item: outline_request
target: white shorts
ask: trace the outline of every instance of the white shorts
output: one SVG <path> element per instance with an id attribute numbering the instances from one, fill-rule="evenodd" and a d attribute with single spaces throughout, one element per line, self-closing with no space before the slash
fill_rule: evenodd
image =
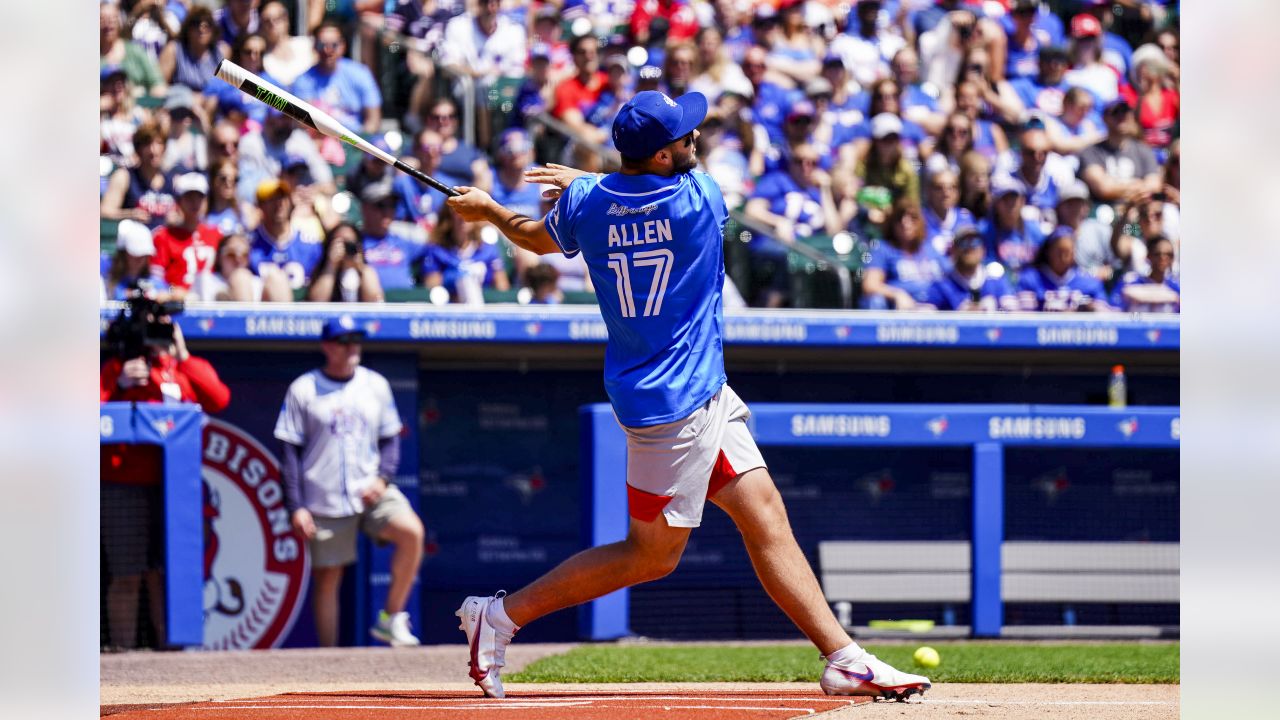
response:
<path id="1" fill-rule="evenodd" d="M 705 404 L 686 417 L 671 423 L 637 428 L 622 426 L 627 435 L 627 474 L 629 513 L 632 517 L 645 522 L 653 521 L 661 512 L 670 527 L 699 527 L 705 502 L 731 480 L 755 468 L 765 467 L 765 462 L 747 426 L 750 410 L 727 384 Z"/>

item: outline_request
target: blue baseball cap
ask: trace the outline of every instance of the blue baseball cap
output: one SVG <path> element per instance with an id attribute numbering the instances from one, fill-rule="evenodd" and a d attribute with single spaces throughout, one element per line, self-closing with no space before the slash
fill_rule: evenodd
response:
<path id="1" fill-rule="evenodd" d="M 322 342 L 354 337 L 363 340 L 367 335 L 364 329 L 357 325 L 350 315 L 343 315 L 327 320 L 322 330 L 321 337 Z"/>
<path id="2" fill-rule="evenodd" d="M 706 117 L 708 104 L 705 96 L 698 92 L 687 93 L 674 100 L 660 91 L 643 91 L 638 93 L 621 108 L 613 123 L 612 132 L 615 146 L 624 157 L 635 159 L 648 158 L 665 146 L 694 131 Z"/>

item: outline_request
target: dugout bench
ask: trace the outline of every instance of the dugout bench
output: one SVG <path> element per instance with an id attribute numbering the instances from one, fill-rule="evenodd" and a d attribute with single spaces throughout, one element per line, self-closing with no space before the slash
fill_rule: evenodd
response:
<path id="1" fill-rule="evenodd" d="M 1000 594 L 1001 603 L 1045 603 L 1061 605 L 1063 626 L 1075 626 L 1073 603 L 1179 603 L 1179 542 L 1033 542 L 1019 541 L 1002 543 Z M 847 629 L 853 629 L 849 617 L 851 605 L 859 603 L 892 603 L 966 604 L 971 601 L 972 544 L 962 541 L 927 542 L 826 541 L 819 544 L 820 580 L 827 600 Z M 1103 635 L 1126 634 L 1121 628 L 1107 628 Z"/>

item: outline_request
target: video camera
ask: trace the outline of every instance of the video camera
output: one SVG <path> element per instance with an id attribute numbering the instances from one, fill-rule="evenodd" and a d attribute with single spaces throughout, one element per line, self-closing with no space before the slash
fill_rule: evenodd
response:
<path id="1" fill-rule="evenodd" d="M 147 296 L 143 289 L 131 289 L 127 305 L 107 328 L 106 341 L 111 353 L 123 360 L 128 360 L 147 355 L 150 347 L 168 347 L 173 341 L 174 327 L 172 322 L 165 322 L 161 319 L 180 314 L 184 308 L 181 301 L 159 302 Z"/>

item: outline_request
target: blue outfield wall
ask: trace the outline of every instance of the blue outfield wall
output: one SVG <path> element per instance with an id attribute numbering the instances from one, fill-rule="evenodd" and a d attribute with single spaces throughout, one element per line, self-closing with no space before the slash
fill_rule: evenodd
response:
<path id="1" fill-rule="evenodd" d="M 364 363 L 390 378 L 407 434 L 399 480 L 427 526 L 426 558 L 410 611 L 423 642 L 456 642 L 460 638 L 452 612 L 465 595 L 516 589 L 581 548 L 587 507 L 614 508 L 625 494 L 587 495 L 581 485 L 581 406 L 605 402 L 598 356 L 604 328 L 594 308 L 485 308 L 340 307 L 372 331 Z M 1130 402 L 1145 405 L 1177 405 L 1177 317 L 909 316 L 862 313 L 776 313 L 755 311 L 729 317 L 726 347 L 730 382 L 747 402 L 1099 404 L 1105 402 L 1106 373 L 1116 353 L 1159 359 L 1163 368 L 1130 368 Z M 975 459 L 971 447 L 805 447 L 792 445 L 765 448 L 803 549 L 815 564 L 817 543 L 825 539 L 969 539 L 973 498 L 969 487 Z M 1069 448 L 1004 449 L 1006 538 L 1177 539 L 1177 454 L 1168 450 L 1081 451 Z M 233 392 L 231 407 L 219 417 L 242 428 L 275 452 L 272 429 L 289 381 L 318 364 L 318 327 L 338 306 L 266 311 L 219 305 L 190 309 L 179 319 L 193 351 L 211 360 Z M 632 592 L 632 631 L 682 637 L 795 637 L 795 631 L 758 587 L 736 531 L 719 510 L 710 509 L 676 573 Z M 344 590 L 344 640 L 367 645 L 367 627 L 385 592 L 389 553 L 364 543 L 360 566 Z M 591 635 L 591 618 L 566 610 L 521 630 L 530 641 L 569 640 Z M 806 347 L 818 349 L 835 367 L 740 364 L 740 348 L 765 356 Z M 733 607 L 714 622 L 664 624 L 678 609 L 708 601 Z M 867 350 L 906 350 L 931 363 L 917 368 L 910 358 L 841 370 L 842 357 L 853 367 Z M 307 600 L 284 646 L 309 645 L 315 640 Z M 1036 368 L 984 362 L 1011 352 L 1054 357 Z M 617 467 L 617 457 L 596 456 L 597 465 Z M 968 623 L 968 608 L 957 608 L 956 623 Z M 966 347 L 972 352 L 950 363 L 951 354 Z M 102 312 L 103 326 L 116 314 L 109 307 Z"/>

